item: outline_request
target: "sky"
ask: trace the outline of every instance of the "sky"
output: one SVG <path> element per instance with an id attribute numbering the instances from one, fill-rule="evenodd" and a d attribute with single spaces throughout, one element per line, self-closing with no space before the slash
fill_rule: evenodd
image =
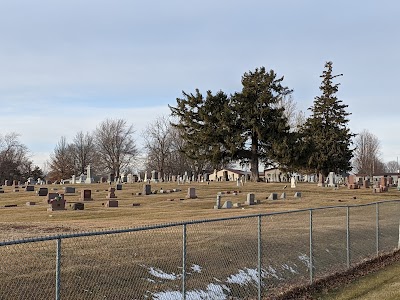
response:
<path id="1" fill-rule="evenodd" d="M 0 134 L 18 133 L 20 141 L 28 147 L 34 164 L 42 168 L 62 136 L 71 141 L 78 132 L 93 132 L 104 119 L 124 119 L 135 127 L 135 138 L 139 149 L 143 147 L 142 133 L 156 118 L 170 114 L 169 105 L 174 105 L 183 92 L 194 92 L 197 87 L 201 92 L 221 90 L 229 94 L 241 89 L 241 75 L 262 66 L 284 77 L 284 84 L 294 90 L 293 97 L 298 109 L 306 112 L 320 92 L 319 87 L 325 62 L 332 61 L 334 74 L 344 73 L 337 81 L 341 84 L 337 96 L 348 106 L 347 111 L 351 113 L 349 127 L 355 134 L 365 129 L 377 136 L 380 141 L 382 158 L 385 162 L 396 159 L 400 154 L 398 95 L 400 60 L 400 3 L 396 1 L 382 1 L 260 0 L 171 0 L 167 1 L 105 0 L 0 0 Z"/>

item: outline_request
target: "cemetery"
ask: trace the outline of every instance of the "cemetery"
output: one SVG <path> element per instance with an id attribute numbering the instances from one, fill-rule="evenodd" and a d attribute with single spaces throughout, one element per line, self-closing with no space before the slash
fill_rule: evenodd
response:
<path id="1" fill-rule="evenodd" d="M 15 194 L 13 186 L 2 186 L 0 197 L 1 239 L 8 239 L 20 237 L 40 235 L 41 230 L 51 231 L 55 224 L 62 223 L 65 231 L 72 231 L 78 228 L 82 230 L 104 229 L 176 222 L 197 219 L 205 219 L 235 216 L 326 206 L 361 204 L 384 200 L 399 199 L 400 193 L 391 179 L 382 178 L 378 183 L 369 185 L 351 175 L 347 185 L 324 184 L 322 188 L 316 183 L 298 181 L 294 182 L 264 182 L 256 183 L 248 182 L 238 187 L 236 181 L 187 182 L 187 183 L 152 181 L 148 184 L 144 182 L 110 184 L 106 182 L 102 183 L 82 183 L 70 184 L 30 185 Z M 50 207 L 52 214 L 47 213 L 49 206 L 55 197 L 62 197 L 65 203 L 57 202 Z M 25 230 L 8 231 L 7 228 L 17 227 L 23 223 Z M 76 214 L 76 210 L 82 210 L 81 214 Z"/>

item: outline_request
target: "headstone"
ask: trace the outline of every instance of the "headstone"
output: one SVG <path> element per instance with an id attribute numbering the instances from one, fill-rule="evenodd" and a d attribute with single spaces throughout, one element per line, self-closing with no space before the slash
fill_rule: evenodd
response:
<path id="1" fill-rule="evenodd" d="M 280 197 L 280 199 L 286 199 L 286 194 L 287 193 L 283 192 Z"/>
<path id="2" fill-rule="evenodd" d="M 49 205 L 47 211 L 65 210 L 65 200 L 63 194 L 61 194 L 59 195 L 53 199 L 50 200 Z"/>
<path id="3" fill-rule="evenodd" d="M 106 198 L 109 199 L 117 198 L 117 196 L 115 194 L 115 188 L 111 187 L 108 189 L 108 194 Z"/>
<path id="4" fill-rule="evenodd" d="M 72 209 L 75 210 L 84 210 L 84 203 L 78 202 L 72 204 Z"/>
<path id="5" fill-rule="evenodd" d="M 249 205 L 255 205 L 255 194 L 253 193 L 248 193 L 247 195 L 246 204 Z"/>
<path id="6" fill-rule="evenodd" d="M 75 193 L 75 187 L 64 187 L 64 192 L 67 193 Z"/>
<path id="7" fill-rule="evenodd" d="M 30 185 L 27 185 L 25 188 L 25 191 L 34 191 L 35 189 L 34 190 L 34 186 Z"/>
<path id="8" fill-rule="evenodd" d="M 227 201 L 223 204 L 222 209 L 229 209 L 233 207 L 232 202 L 228 200 L 229 201 Z"/>
<path id="9" fill-rule="evenodd" d="M 26 206 L 31 206 L 36 205 L 36 202 L 28 201 L 27 203 L 26 201 Z"/>
<path id="10" fill-rule="evenodd" d="M 150 184 L 146 184 L 144 185 L 143 186 L 143 195 L 150 195 L 151 193 L 151 186 Z"/>
<path id="11" fill-rule="evenodd" d="M 76 176 L 74 175 L 72 175 L 71 184 L 76 184 Z"/>
<path id="12" fill-rule="evenodd" d="M 350 185 L 352 184 L 356 184 L 356 176 L 354 175 L 349 175 L 348 178 L 348 184 Z"/>
<path id="13" fill-rule="evenodd" d="M 47 203 L 51 203 L 49 202 L 59 196 L 59 194 L 54 192 L 50 193 L 49 194 L 48 192 L 47 197 L 44 201 Z"/>
<path id="14" fill-rule="evenodd" d="M 48 192 L 48 188 L 41 187 L 37 192 L 37 195 L 40 196 L 47 196 Z"/>
<path id="15" fill-rule="evenodd" d="M 120 175 L 121 179 L 122 184 L 123 183 L 127 183 L 128 181 L 128 175 L 125 173 L 123 173 Z"/>
<path id="16" fill-rule="evenodd" d="M 328 176 L 328 187 L 335 187 L 336 182 L 335 181 L 335 174 L 334 172 L 330 172 Z"/>
<path id="17" fill-rule="evenodd" d="M 295 177 L 291 177 L 291 188 L 296 188 L 296 181 Z"/>
<path id="18" fill-rule="evenodd" d="M 318 182 L 317 186 L 322 187 L 326 186 L 325 185 L 325 179 L 323 175 L 321 173 L 318 177 Z"/>
<path id="19" fill-rule="evenodd" d="M 116 186 L 116 190 L 122 190 L 122 184 L 117 184 Z"/>
<path id="20" fill-rule="evenodd" d="M 94 182 L 94 181 L 91 174 L 91 170 L 90 163 L 87 167 L 87 173 L 85 181 L 86 184 L 90 184 Z"/>
<path id="21" fill-rule="evenodd" d="M 268 200 L 277 200 L 278 198 L 278 197 L 277 193 L 271 193 L 268 198 Z"/>
<path id="22" fill-rule="evenodd" d="M 221 200 L 222 196 L 221 195 L 217 195 L 216 204 L 214 207 L 214 209 L 220 209 L 221 207 Z"/>
<path id="23" fill-rule="evenodd" d="M 116 200 L 108 200 L 105 205 L 105 207 L 118 207 L 118 201 Z"/>
<path id="24" fill-rule="evenodd" d="M 294 194 L 294 198 L 301 198 L 301 192 L 297 192 Z"/>
<path id="25" fill-rule="evenodd" d="M 197 198 L 195 188 L 193 187 L 189 187 L 191 188 L 188 188 L 187 198 L 192 199 L 193 199 Z"/>
<path id="26" fill-rule="evenodd" d="M 80 201 L 88 201 L 92 200 L 91 194 L 91 190 L 89 189 L 85 189 L 81 191 Z"/>
<path id="27" fill-rule="evenodd" d="M 370 182 L 367 178 L 367 180 L 364 180 L 363 183 L 363 187 L 365 188 L 369 188 L 370 186 Z"/>
<path id="28" fill-rule="evenodd" d="M 158 176 L 158 172 L 154 170 L 152 171 L 151 172 L 151 181 L 154 182 L 158 182 L 159 180 Z"/>
<path id="29" fill-rule="evenodd" d="M 126 182 L 129 183 L 133 183 L 134 182 L 133 177 L 133 176 L 131 173 L 127 175 L 127 179 Z"/>
<path id="30" fill-rule="evenodd" d="M 386 187 L 387 185 L 387 178 L 385 177 L 381 177 L 380 182 L 380 186 L 382 187 Z"/>

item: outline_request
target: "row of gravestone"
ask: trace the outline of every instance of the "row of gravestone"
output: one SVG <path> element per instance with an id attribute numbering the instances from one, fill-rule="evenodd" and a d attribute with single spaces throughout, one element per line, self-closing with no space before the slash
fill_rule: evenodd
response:
<path id="1" fill-rule="evenodd" d="M 217 196 L 216 205 L 214 206 L 214 210 L 215 209 L 239 207 L 242 205 L 239 203 L 232 203 L 232 201 L 228 200 L 221 206 L 221 202 L 222 194 L 218 193 Z M 245 204 L 248 205 L 254 205 L 260 203 L 260 200 L 256 200 L 255 195 L 254 193 L 248 193 L 247 196 Z M 278 194 L 276 193 L 271 193 L 267 199 L 270 200 L 277 200 L 278 198 Z M 294 198 L 301 198 L 301 192 L 297 192 L 294 194 Z M 286 193 L 282 193 L 280 199 L 286 199 Z"/>

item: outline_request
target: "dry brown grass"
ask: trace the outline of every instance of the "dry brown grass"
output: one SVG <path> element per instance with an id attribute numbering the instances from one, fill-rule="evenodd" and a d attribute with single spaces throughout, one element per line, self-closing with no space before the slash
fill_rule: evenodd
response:
<path id="1" fill-rule="evenodd" d="M 337 190 L 330 188 L 319 188 L 315 184 L 299 183 L 296 189 L 289 188 L 282 190 L 286 183 L 247 183 L 241 187 L 236 187 L 236 183 L 230 182 L 211 182 L 209 186 L 205 183 L 196 183 L 181 185 L 174 183 L 162 183 L 152 184 L 152 190 L 180 188 L 181 192 L 143 196 L 133 195 L 142 191 L 142 183 L 127 184 L 123 185 L 123 190 L 116 192 L 119 208 L 105 208 L 102 204 L 106 202 L 108 184 L 75 185 L 77 192 L 73 194 L 66 194 L 67 210 L 61 211 L 47 212 L 47 205 L 44 201 L 45 197 L 39 197 L 33 192 L 13 192 L 13 187 L 4 187 L 5 193 L 0 195 L 0 239 L 4 240 L 29 236 L 54 234 L 73 231 L 90 231 L 100 229 L 134 227 L 146 225 L 244 215 L 326 206 L 361 204 L 384 200 L 400 199 L 400 192 L 393 188 L 388 193 L 374 194 L 371 189 L 348 190 L 345 186 Z M 235 191 L 241 191 L 238 195 L 227 194 L 223 195 L 222 202 L 228 200 L 244 204 L 247 193 L 253 192 L 262 204 L 226 210 L 214 210 L 216 196 L 219 191 Z M 91 189 L 93 201 L 85 201 L 85 211 L 73 211 L 69 204 L 78 201 L 81 189 Z M 271 192 L 277 192 L 279 197 L 282 192 L 286 192 L 287 199 L 272 201 L 266 199 Z M 198 199 L 186 199 L 187 187 L 195 187 Z M 49 185 L 49 190 L 55 189 L 62 192 L 63 185 Z M 293 199 L 295 191 L 302 191 L 302 199 Z M 36 206 L 25 206 L 26 201 L 36 201 Z M 8 204 L 17 204 L 17 207 L 3 208 Z M 138 203 L 141 205 L 133 207 L 132 203 Z"/>
<path id="2" fill-rule="evenodd" d="M 5 240 L 25 237 L 116 228 L 128 228 L 156 224 L 249 215 L 314 207 L 361 204 L 377 201 L 398 199 L 399 192 L 393 188 L 388 193 L 375 194 L 370 190 L 358 190 L 319 188 L 314 184 L 299 183 L 296 189 L 282 189 L 286 184 L 248 183 L 238 189 L 235 183 L 224 182 L 220 183 L 180 185 L 169 183 L 152 184 L 152 190 L 180 188 L 181 192 L 143 196 L 136 196 L 136 192 L 141 192 L 143 184 L 125 184 L 122 191 L 116 191 L 119 208 L 105 208 L 108 184 L 76 185 L 78 191 L 74 194 L 66 194 L 67 210 L 48 212 L 44 197 L 39 197 L 33 192 L 12 192 L 12 187 L 5 187 L 6 194 L 0 194 L 0 238 Z M 79 299 L 88 297 L 88 290 L 95 298 L 104 295 L 120 295 L 121 299 L 132 293 L 132 286 L 139 296 L 151 291 L 179 290 L 179 281 L 159 280 L 149 282 L 149 267 L 156 267 L 169 274 L 180 274 L 182 260 L 182 226 L 114 235 L 65 239 L 62 243 L 63 299 Z M 222 280 L 247 268 L 255 269 L 257 260 L 257 218 L 195 224 L 187 227 L 187 266 L 200 265 L 203 271 L 198 274 L 187 274 L 187 289 L 203 289 L 217 277 Z M 284 278 L 287 285 L 307 282 L 308 272 L 304 264 L 299 260 L 299 256 L 309 252 L 309 216 L 307 212 L 264 217 L 262 221 L 262 264 L 266 270 L 270 265 Z M 36 285 L 46 295 L 34 294 L 41 300 L 54 293 L 54 265 L 55 241 L 44 242 L 3 247 L 0 268 L 1 290 L 10 291 L 10 297 L 31 292 Z M 345 209 L 339 210 L 314 211 L 315 263 L 317 267 L 316 276 L 322 275 L 332 266 L 340 270 L 345 267 Z M 365 255 L 364 249 L 368 239 L 374 246 L 374 206 L 352 212 L 352 257 L 356 260 L 358 254 Z M 223 194 L 222 202 L 227 200 L 244 204 L 247 193 L 253 192 L 261 203 L 257 205 L 225 210 L 213 210 L 217 192 L 240 190 L 239 195 Z M 78 200 L 80 189 L 91 188 L 93 201 L 85 201 L 85 211 L 73 211 L 69 205 Z M 283 282 L 268 275 L 264 279 L 268 295 Z M 398 220 L 385 220 L 381 224 L 394 223 L 388 232 L 388 246 L 392 247 L 393 234 L 398 228 Z M 254 294 L 255 286 L 251 284 L 231 292 L 239 295 Z M 271 192 L 281 193 L 286 191 L 287 199 L 271 201 L 266 199 Z M 186 199 L 187 187 L 196 187 L 197 199 Z M 284 263 L 297 268 L 298 274 L 293 274 L 281 267 Z M 296 191 L 302 191 L 302 198 L 295 200 L 293 196 Z M 35 206 L 25 206 L 26 201 L 38 202 Z M 62 186 L 53 185 L 48 188 L 62 190 Z M 7 204 L 17 204 L 17 207 L 3 208 Z M 230 285 L 230 289 L 237 289 L 239 285 Z M 392 208 L 388 205 L 385 209 L 388 213 Z M 141 204 L 133 207 L 132 202 Z"/>

